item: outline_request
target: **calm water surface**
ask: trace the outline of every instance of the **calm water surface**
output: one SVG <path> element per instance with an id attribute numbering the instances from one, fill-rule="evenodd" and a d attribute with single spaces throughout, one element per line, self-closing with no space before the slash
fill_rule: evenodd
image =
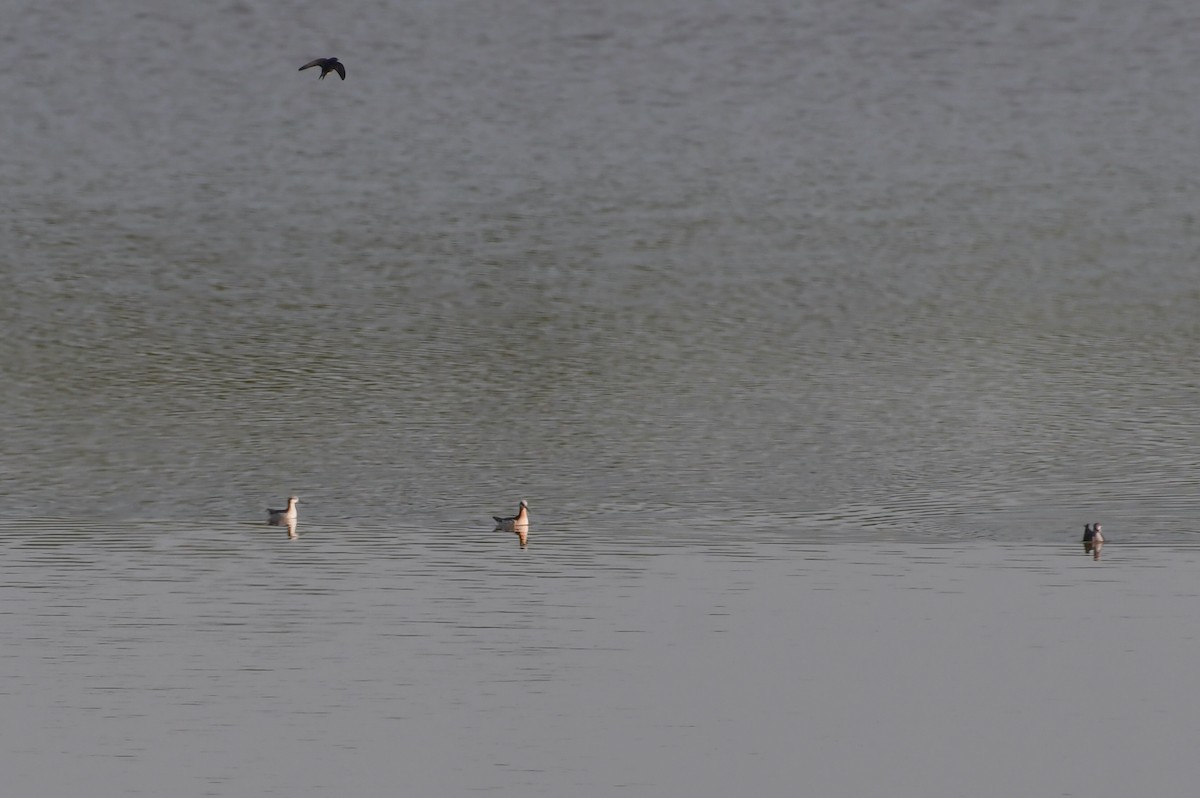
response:
<path id="1" fill-rule="evenodd" d="M 1073 546 L 996 544 L 824 543 L 667 540 L 648 527 L 636 538 L 557 528 L 532 537 L 527 550 L 487 533 L 402 527 L 368 530 L 319 528 L 290 541 L 275 529 L 194 525 L 87 527 L 49 523 L 3 529 L 9 550 L 0 568 L 5 774 L 17 794 L 364 795 L 399 792 L 428 795 L 688 795 L 774 794 L 958 796 L 1186 794 L 1200 771 L 1190 753 L 1200 727 L 1191 685 L 1200 645 L 1200 548 L 1107 545 L 1098 561 Z"/>
<path id="2" fill-rule="evenodd" d="M 376 795 L 408 784 L 416 794 L 792 794 L 802 783 L 828 795 L 1167 795 L 1197 775 L 1183 743 L 1196 737 L 1183 669 L 1194 659 L 1198 414 L 1200 35 L 1190 3 L 648 1 L 565 5 L 544 0 L 298 3 L 117 0 L 102 4 L 3 0 L 0 138 L 0 491 L 3 767 L 24 793 Z M 489 516 L 512 513 L 521 497 L 534 508 L 530 547 L 489 531 Z M 298 540 L 259 525 L 292 492 L 303 497 Z M 1074 543 L 1085 521 L 1102 520 L 1112 543 L 1092 561 Z M 347 64 L 347 80 L 319 80 L 299 65 L 332 54 Z"/>

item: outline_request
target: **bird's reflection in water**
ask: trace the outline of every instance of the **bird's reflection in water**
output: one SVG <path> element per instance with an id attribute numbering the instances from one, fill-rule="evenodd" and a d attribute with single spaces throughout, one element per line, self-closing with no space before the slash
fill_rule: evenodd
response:
<path id="1" fill-rule="evenodd" d="M 288 521 L 284 525 L 286 526 L 288 539 L 298 539 L 297 524 L 297 520 L 293 519 Z"/>
<path id="2" fill-rule="evenodd" d="M 1084 541 L 1083 546 L 1084 552 L 1091 554 L 1094 560 L 1099 560 L 1104 543 L 1101 541 Z"/>
<path id="3" fill-rule="evenodd" d="M 528 540 L 528 527 L 520 527 L 513 530 L 515 535 L 519 538 L 519 547 L 523 549 L 526 548 Z"/>

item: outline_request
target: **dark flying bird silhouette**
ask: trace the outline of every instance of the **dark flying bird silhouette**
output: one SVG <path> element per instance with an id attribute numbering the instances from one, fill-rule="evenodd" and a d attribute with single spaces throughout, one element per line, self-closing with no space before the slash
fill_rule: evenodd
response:
<path id="1" fill-rule="evenodd" d="M 318 79 L 324 79 L 329 72 L 336 71 L 342 80 L 345 80 L 345 67 L 335 56 L 328 58 L 316 58 L 298 69 L 299 72 L 312 67 L 321 67 L 321 73 Z"/>

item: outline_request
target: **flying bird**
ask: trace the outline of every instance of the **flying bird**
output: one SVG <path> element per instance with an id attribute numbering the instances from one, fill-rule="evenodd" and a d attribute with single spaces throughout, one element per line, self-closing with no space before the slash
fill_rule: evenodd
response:
<path id="1" fill-rule="evenodd" d="M 342 80 L 345 80 L 345 67 L 336 57 L 318 58 L 313 60 L 298 69 L 299 72 L 312 67 L 321 67 L 321 72 L 319 79 L 324 79 L 326 75 L 333 71 L 337 72 Z"/>

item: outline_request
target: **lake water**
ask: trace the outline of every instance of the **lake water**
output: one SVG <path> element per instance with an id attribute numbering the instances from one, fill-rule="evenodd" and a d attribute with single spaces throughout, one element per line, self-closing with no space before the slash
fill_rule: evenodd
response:
<path id="1" fill-rule="evenodd" d="M 4 778 L 13 794 L 196 795 L 701 795 L 762 794 L 962 796 L 1188 794 L 1200 769 L 1191 753 L 1200 725 L 1192 682 L 1200 643 L 1200 547 L 1106 545 L 1098 561 L 1074 545 L 804 541 L 677 537 L 649 525 L 630 530 L 547 529 L 522 548 L 488 534 L 397 526 L 367 530 L 316 528 L 293 539 L 265 527 L 123 523 L 103 527 L 44 522 L 3 527 L 8 551 L 1 565 Z"/>
<path id="2" fill-rule="evenodd" d="M 5 13 L 0 236 L 0 493 L 3 770 L 21 794 L 287 794 L 716 795 L 807 791 L 822 795 L 1177 795 L 1200 774 L 1183 747 L 1197 735 L 1187 666 L 1196 660 L 1200 346 L 1198 32 L 1188 3 L 644 1 L 565 5 L 544 0 L 297 3 L 118 0 L 103 4 L 0 2 Z M 524 497 L 534 513 L 528 548 L 490 526 Z M 262 522 L 292 492 L 302 497 L 298 538 Z M 1084 521 L 1100 520 L 1110 541 L 1096 560 L 1077 543 Z M 347 65 L 345 82 L 296 67 L 334 54 Z"/>

